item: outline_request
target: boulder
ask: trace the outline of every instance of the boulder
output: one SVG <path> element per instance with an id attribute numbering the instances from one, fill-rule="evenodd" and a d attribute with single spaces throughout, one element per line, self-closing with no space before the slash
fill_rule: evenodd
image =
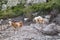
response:
<path id="1" fill-rule="evenodd" d="M 56 24 L 54 23 L 52 23 L 46 26 L 46 27 L 42 29 L 42 33 L 44 34 L 53 35 L 57 34 L 56 28 Z"/>
<path id="2" fill-rule="evenodd" d="M 60 26 L 58 24 L 56 29 L 58 30 L 56 30 L 59 34 L 60 32 Z"/>
<path id="3" fill-rule="evenodd" d="M 59 12 L 59 10 L 54 8 L 53 7 L 53 11 L 52 9 L 49 15 L 51 15 L 49 22 L 51 23 L 54 19 L 55 18 L 56 18 Z"/>
<path id="4" fill-rule="evenodd" d="M 60 14 L 59 14 L 53 19 L 53 23 L 54 22 L 59 25 L 60 25 Z"/>

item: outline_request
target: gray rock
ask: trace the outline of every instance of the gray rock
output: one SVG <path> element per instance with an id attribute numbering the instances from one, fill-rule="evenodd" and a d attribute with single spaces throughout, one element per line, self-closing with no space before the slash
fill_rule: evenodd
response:
<path id="1" fill-rule="evenodd" d="M 2 10 L 6 10 L 7 9 L 7 5 L 6 4 L 2 4 Z"/>
<path id="2" fill-rule="evenodd" d="M 56 31 L 60 33 L 60 26 L 58 24 L 56 27 L 57 30 Z"/>
<path id="3" fill-rule="evenodd" d="M 60 40 L 60 39 L 56 39 L 59 40 Z"/>
<path id="4" fill-rule="evenodd" d="M 50 24 L 44 28 L 43 27 L 42 33 L 46 34 L 53 35 L 57 33 L 56 30 L 56 24 L 54 23 L 52 23 Z"/>
<path id="5" fill-rule="evenodd" d="M 13 31 L 13 28 L 11 27 L 7 29 L 4 32 L 2 32 L 3 34 L 1 35 L 1 38 L 2 40 L 55 40 L 55 39 L 58 39 L 58 37 L 57 36 L 53 37 L 54 36 L 42 35 L 38 30 L 40 30 L 40 27 L 46 28 L 46 27 L 48 28 L 47 25 L 42 25 L 42 24 L 32 24 L 30 26 L 24 26 L 18 29 L 18 31 Z M 56 25 L 53 23 L 48 25 L 52 25 L 53 24 L 53 25 Z M 54 28 L 54 26 L 52 28 Z M 49 28 L 51 27 L 51 26 Z M 44 26 L 44 27 L 43 26 Z M 60 37 L 59 38 L 60 38 Z"/>
<path id="6" fill-rule="evenodd" d="M 54 22 L 59 25 L 60 25 L 60 14 L 59 14 L 53 19 L 53 23 Z"/>

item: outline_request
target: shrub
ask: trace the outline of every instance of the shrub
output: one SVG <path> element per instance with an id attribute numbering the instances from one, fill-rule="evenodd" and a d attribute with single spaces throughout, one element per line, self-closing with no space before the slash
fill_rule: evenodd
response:
<path id="1" fill-rule="evenodd" d="M 20 5 L 22 6 L 19 5 L 11 8 L 8 7 L 8 9 L 4 11 L 0 11 L 0 18 L 10 18 L 22 15 L 23 14 L 23 10 L 24 6 Z"/>
<path id="2" fill-rule="evenodd" d="M 35 12 L 39 12 L 39 15 L 44 15 L 50 13 L 53 9 L 57 9 L 60 10 L 60 0 L 48 0 L 50 1 L 46 3 L 42 3 L 34 4 L 30 6 L 26 7 L 24 7 L 24 4 L 25 2 L 17 5 L 17 6 L 12 7 L 7 9 L 8 10 L 2 11 L 0 11 L 0 18 L 7 18 L 19 16 L 25 14 L 25 16 L 30 17 L 28 18 L 32 18 L 32 14 L 31 13 Z"/>

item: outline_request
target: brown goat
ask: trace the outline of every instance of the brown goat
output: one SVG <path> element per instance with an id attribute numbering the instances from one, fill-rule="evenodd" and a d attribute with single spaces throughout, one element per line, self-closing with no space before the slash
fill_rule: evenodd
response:
<path id="1" fill-rule="evenodd" d="M 23 26 L 23 22 L 22 21 L 18 22 L 13 21 L 15 22 L 9 21 L 10 26 L 15 27 L 13 28 L 18 28 Z"/>
<path id="2" fill-rule="evenodd" d="M 39 19 L 39 23 L 44 24 L 44 19 Z"/>

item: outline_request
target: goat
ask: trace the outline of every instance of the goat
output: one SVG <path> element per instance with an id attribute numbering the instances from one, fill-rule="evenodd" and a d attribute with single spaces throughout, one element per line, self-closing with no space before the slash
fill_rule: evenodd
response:
<path id="1" fill-rule="evenodd" d="M 50 15 L 46 15 L 48 16 L 44 16 L 46 17 L 44 18 L 40 16 L 34 18 L 33 21 L 34 22 L 35 21 L 37 23 L 45 24 L 49 23 Z"/>
<path id="2" fill-rule="evenodd" d="M 14 21 L 9 21 L 9 25 L 15 28 L 15 29 L 23 26 L 23 22 L 21 21 L 18 22 Z"/>
<path id="3" fill-rule="evenodd" d="M 40 16 L 36 17 L 32 20 L 35 21 L 37 23 L 44 23 L 44 21 L 42 17 Z"/>

